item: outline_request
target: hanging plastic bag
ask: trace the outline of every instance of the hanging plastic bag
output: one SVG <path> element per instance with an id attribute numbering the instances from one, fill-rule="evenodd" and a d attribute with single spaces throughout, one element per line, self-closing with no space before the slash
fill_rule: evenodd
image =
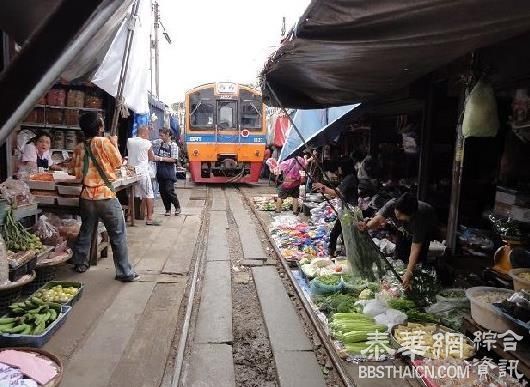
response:
<path id="1" fill-rule="evenodd" d="M 361 210 L 356 207 L 352 210 L 347 206 L 344 206 L 341 217 L 342 233 L 344 245 L 346 249 L 347 257 L 352 269 L 352 275 L 354 279 L 364 279 L 370 281 L 380 280 L 384 274 L 382 259 L 379 252 L 375 246 L 367 233 L 363 233 L 355 225 L 363 219 Z"/>
<path id="2" fill-rule="evenodd" d="M 464 111 L 464 117 L 462 129 L 463 136 L 466 138 L 471 137 L 496 137 L 500 124 L 497 109 L 497 105 L 493 89 L 491 85 L 482 80 L 479 80 L 468 97 Z"/>

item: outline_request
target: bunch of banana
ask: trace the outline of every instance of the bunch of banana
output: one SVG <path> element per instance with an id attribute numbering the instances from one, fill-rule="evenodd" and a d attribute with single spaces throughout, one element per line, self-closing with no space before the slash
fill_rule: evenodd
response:
<path id="1" fill-rule="evenodd" d="M 13 317 L 9 317 L 0 318 L 0 334 L 8 333 L 9 334 L 32 335 L 41 335 L 51 323 L 56 320 L 61 310 L 61 305 L 54 303 L 45 303 L 36 297 L 32 297 L 25 301 L 12 304 L 9 308 Z"/>

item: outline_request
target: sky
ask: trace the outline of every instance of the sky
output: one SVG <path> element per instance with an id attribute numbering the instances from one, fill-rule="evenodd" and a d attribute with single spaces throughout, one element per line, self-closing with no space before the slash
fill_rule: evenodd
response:
<path id="1" fill-rule="evenodd" d="M 287 30 L 296 23 L 311 0 L 269 0 L 264 2 L 255 0 L 159 0 L 161 20 L 172 41 L 171 46 L 161 37 L 160 42 L 160 96 L 162 101 L 168 105 L 183 100 L 185 91 L 204 83 L 221 81 L 245 83 L 255 83 L 258 75 L 268 57 L 279 45 L 281 37 L 282 17 L 286 17 Z"/>

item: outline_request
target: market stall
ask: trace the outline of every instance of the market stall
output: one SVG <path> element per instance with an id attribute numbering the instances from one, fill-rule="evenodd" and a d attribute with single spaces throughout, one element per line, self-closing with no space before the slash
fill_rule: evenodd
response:
<path id="1" fill-rule="evenodd" d="M 394 246 L 388 234 L 379 233 L 363 238 L 359 235 L 353 237 L 364 256 L 330 258 L 328 254 L 328 234 L 336 215 L 329 204 L 323 203 L 311 211 L 311 217 L 284 215 L 272 217 L 269 229 L 269 235 L 277 254 L 290 267 L 291 275 L 305 302 L 340 359 L 348 364 L 373 364 L 378 362 L 399 365 L 404 361 L 416 372 L 415 376 L 428 386 L 445 386 L 445 382 L 426 373 L 425 369 L 438 369 L 449 366 L 469 370 L 468 376 L 457 382 L 463 386 L 470 382 L 498 385 L 523 386 L 524 377 L 528 378 L 528 331 L 530 327 L 521 321 L 514 323 L 513 318 L 495 309 L 497 301 L 509 308 L 518 302 L 519 312 L 525 308 L 520 303 L 530 301 L 528 293 L 498 290 L 494 288 L 443 288 L 436 280 L 436 273 L 426 267 L 418 270 L 416 283 L 411 292 L 402 287 L 400 277 L 404 272 L 404 264 L 391 258 Z M 381 257 L 379 262 L 373 262 L 373 269 L 364 272 L 357 264 L 366 259 L 366 254 L 375 254 Z M 486 332 L 499 332 L 498 345 L 488 347 Z M 509 329 L 514 333 L 510 340 L 513 349 L 505 350 L 502 338 L 510 336 Z M 501 366 L 493 366 L 482 375 L 481 364 L 488 360 Z M 255 211 L 264 211 L 259 200 L 255 200 Z M 486 294 L 486 298 L 480 302 L 475 298 L 476 294 Z M 433 246 L 432 255 L 438 255 L 440 246 Z M 480 311 L 476 310 L 477 302 L 485 303 Z M 523 272 L 521 280 L 530 275 L 529 269 Z M 511 372 L 505 373 L 507 364 L 511 365 Z M 337 200 L 331 200 L 332 205 L 337 205 Z M 487 325 L 492 321 L 499 325 Z"/>

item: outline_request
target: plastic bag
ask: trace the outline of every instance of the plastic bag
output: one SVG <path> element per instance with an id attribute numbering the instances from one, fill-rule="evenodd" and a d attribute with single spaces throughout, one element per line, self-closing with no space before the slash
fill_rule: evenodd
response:
<path id="1" fill-rule="evenodd" d="M 469 314 L 470 308 L 469 300 L 465 297 L 448 297 L 438 294 L 435 298 L 439 301 L 424 310 L 428 313 L 437 315 L 442 323 L 450 328 L 457 330 L 460 330 L 463 322 L 463 317 L 467 314 Z M 459 291 L 463 289 L 448 289 L 446 291 Z"/>
<path id="2" fill-rule="evenodd" d="M 389 308 L 382 302 L 378 300 L 374 299 L 373 300 L 369 300 L 365 305 L 362 313 L 373 317 L 386 312 Z"/>
<path id="3" fill-rule="evenodd" d="M 371 240 L 367 233 L 363 233 L 356 227 L 356 223 L 362 220 L 362 213 L 359 208 L 354 208 L 353 211 L 348 208 L 344 208 L 341 220 L 343 239 L 347 254 L 348 259 L 351 265 L 353 277 L 373 281 L 381 279 L 384 274 L 381 257 L 379 252 Z"/>
<path id="4" fill-rule="evenodd" d="M 491 85 L 480 79 L 471 92 L 466 103 L 462 128 L 462 133 L 465 138 L 472 137 L 496 137 L 500 124 L 498 116 L 497 107 L 494 91 Z"/>
<path id="5" fill-rule="evenodd" d="M 374 317 L 377 324 L 386 325 L 390 331 L 393 326 L 402 324 L 407 320 L 407 315 L 399 310 L 393 309 L 388 309 L 387 311 Z"/>
<path id="6" fill-rule="evenodd" d="M 60 234 L 56 227 L 51 224 L 48 220 L 47 216 L 44 215 L 39 218 L 34 227 L 34 232 L 41 240 L 45 245 L 54 246 L 60 244 L 62 241 Z"/>
<path id="7" fill-rule="evenodd" d="M 21 180 L 16 180 L 9 178 L 4 183 L 0 184 L 0 195 L 4 198 L 14 207 L 20 205 L 29 204 L 33 203 L 33 196 L 31 195 L 29 186 L 25 182 Z"/>

